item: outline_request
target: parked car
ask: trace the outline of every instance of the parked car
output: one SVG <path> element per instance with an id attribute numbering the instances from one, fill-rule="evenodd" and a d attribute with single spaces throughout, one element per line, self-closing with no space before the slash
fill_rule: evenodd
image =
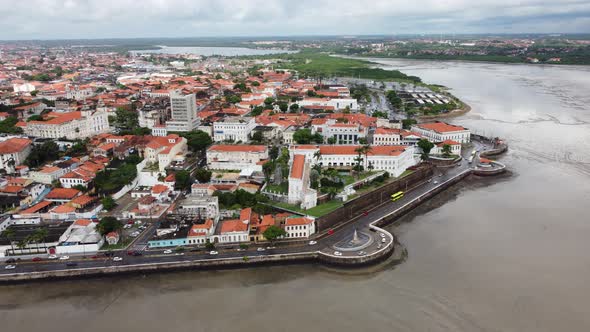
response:
<path id="1" fill-rule="evenodd" d="M 67 256 L 63 256 L 59 257 L 59 260 L 67 260 L 71 257 Z"/>
<path id="2" fill-rule="evenodd" d="M 16 259 L 14 258 L 10 258 L 6 260 L 5 263 L 10 264 L 15 263 L 16 261 Z"/>
<path id="3" fill-rule="evenodd" d="M 210 251 L 209 254 L 212 255 L 216 255 L 219 253 L 216 251 Z"/>
<path id="4" fill-rule="evenodd" d="M 113 257 L 113 259 L 112 260 L 116 262 L 122 261 L 123 260 L 122 257 Z"/>
<path id="5" fill-rule="evenodd" d="M 14 265 L 7 265 L 6 264 L 5 269 L 9 270 L 14 269 L 17 267 Z"/>
<path id="6" fill-rule="evenodd" d="M 328 232 L 329 235 L 331 235 L 335 232 L 334 231 L 333 229 L 329 229 Z"/>
<path id="7" fill-rule="evenodd" d="M 262 252 L 266 250 L 265 248 L 261 247 L 257 248 L 258 253 L 259 252 Z"/>
<path id="8" fill-rule="evenodd" d="M 335 251 L 334 254 L 336 256 L 342 256 L 342 253 L 338 251 Z"/>
<path id="9" fill-rule="evenodd" d="M 172 250 L 168 249 L 166 251 L 165 249 L 163 253 L 166 254 L 171 254 L 172 252 Z"/>
<path id="10" fill-rule="evenodd" d="M 317 243 L 317 241 L 311 240 L 313 241 L 309 241 L 309 244 L 310 246 L 318 244 Z"/>

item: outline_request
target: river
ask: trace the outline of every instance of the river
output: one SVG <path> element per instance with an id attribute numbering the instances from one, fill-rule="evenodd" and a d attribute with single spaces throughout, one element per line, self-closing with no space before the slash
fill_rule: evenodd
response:
<path id="1" fill-rule="evenodd" d="M 510 152 L 501 158 L 511 169 L 511 174 L 498 179 L 472 180 L 460 184 L 403 218 L 401 224 L 391 227 L 408 250 L 408 258 L 398 266 L 390 262 L 360 270 L 340 270 L 317 265 L 278 266 L 226 271 L 199 271 L 140 276 L 4 286 L 0 286 L 0 322 L 3 331 L 176 331 L 542 331 L 588 331 L 590 327 L 588 309 L 590 270 L 590 221 L 584 205 L 590 202 L 590 67 L 545 66 L 399 60 L 378 60 L 385 68 L 397 68 L 408 74 L 420 76 L 427 82 L 442 84 L 473 107 L 472 112 L 451 121 L 485 134 L 504 137 L 510 145 Z"/>

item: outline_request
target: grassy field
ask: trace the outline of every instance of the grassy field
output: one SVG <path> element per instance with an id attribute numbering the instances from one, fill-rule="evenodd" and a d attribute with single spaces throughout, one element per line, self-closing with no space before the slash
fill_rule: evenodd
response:
<path id="1" fill-rule="evenodd" d="M 343 205 L 341 201 L 334 200 L 321 204 L 313 208 L 306 210 L 304 210 L 295 205 L 291 205 L 286 203 L 274 203 L 275 206 L 281 207 L 287 209 L 316 217 L 320 217 L 329 213 L 335 210 Z"/>
<path id="2" fill-rule="evenodd" d="M 378 68 L 372 68 L 374 64 L 367 61 L 337 57 L 315 51 L 304 50 L 298 53 L 264 56 L 269 58 L 286 60 L 284 63 L 277 65 L 277 68 L 284 69 L 292 69 L 297 71 L 304 76 L 315 77 L 350 77 L 379 80 L 398 81 L 414 82 L 418 83 L 421 82 L 420 78 L 413 76 L 409 76 L 396 70 L 386 70 Z"/>
<path id="3" fill-rule="evenodd" d="M 288 182 L 284 182 L 279 185 L 269 184 L 268 183 L 265 189 L 267 191 L 271 192 L 288 193 Z"/>

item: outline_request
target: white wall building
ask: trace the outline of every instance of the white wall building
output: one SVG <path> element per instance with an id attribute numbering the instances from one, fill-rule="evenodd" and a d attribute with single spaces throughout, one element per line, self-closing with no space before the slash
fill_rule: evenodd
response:
<path id="1" fill-rule="evenodd" d="M 183 132 L 192 131 L 199 125 L 200 121 L 197 113 L 198 113 L 195 94 L 190 94 L 184 95 L 178 90 L 170 91 L 171 113 L 171 118 L 166 124 L 168 131 Z"/>
<path id="2" fill-rule="evenodd" d="M 172 134 L 167 136 L 161 137 L 162 136 L 155 137 L 147 144 L 144 153 L 144 158 L 150 163 L 158 163 L 159 169 L 161 172 L 165 171 L 166 167 L 174 161 L 179 161 L 184 160 L 184 157 L 187 151 L 187 141 L 186 139 L 175 134 Z"/>
<path id="3" fill-rule="evenodd" d="M 442 122 L 435 122 L 431 123 L 416 124 L 412 126 L 411 130 L 423 136 L 433 143 L 442 142 L 448 140 L 452 140 L 463 144 L 470 142 L 470 132 L 468 129 L 461 126 L 452 125 Z"/>
<path id="4" fill-rule="evenodd" d="M 52 138 L 56 139 L 64 137 L 68 139 L 82 139 L 100 134 L 109 132 L 108 114 L 103 111 L 76 111 L 74 112 L 51 112 L 46 115 L 47 120 L 43 121 L 30 121 L 23 124 L 23 129 L 25 134 L 33 137 Z"/>
<path id="5" fill-rule="evenodd" d="M 286 237 L 287 239 L 298 238 L 307 238 L 316 232 L 314 220 L 310 218 L 306 217 L 292 217 L 285 220 L 284 228 L 287 233 Z"/>
<path id="6" fill-rule="evenodd" d="M 209 169 L 232 170 L 240 170 L 251 169 L 255 171 L 262 171 L 262 161 L 269 159 L 268 152 L 268 147 L 261 145 L 212 145 L 207 151 L 207 164 Z"/>
<path id="7" fill-rule="evenodd" d="M 372 146 L 366 157 L 363 153 L 360 157 L 364 160 L 361 163 L 365 170 L 371 165 L 373 170 L 383 170 L 396 177 L 402 174 L 408 168 L 416 164 L 414 156 L 414 146 Z M 305 154 L 307 159 L 311 161 L 312 165 L 318 163 L 323 167 L 352 167 L 357 164 L 358 152 L 356 151 L 359 146 L 351 145 L 323 145 L 319 146 L 315 145 L 295 145 L 290 148 L 291 159 L 296 154 Z M 319 150 L 319 159 L 315 156 Z"/>
<path id="8" fill-rule="evenodd" d="M 301 107 L 310 106 L 320 106 L 325 107 L 327 106 L 332 107 L 336 110 L 343 110 L 347 108 L 354 111 L 358 109 L 358 103 L 356 99 L 348 98 L 306 98 L 296 103 Z"/>
<path id="9" fill-rule="evenodd" d="M 230 117 L 213 123 L 213 140 L 217 142 L 223 141 L 244 142 L 248 142 L 252 131 L 256 126 L 255 119 L 250 117 Z"/>
<path id="10" fill-rule="evenodd" d="M 306 156 L 302 154 L 295 154 L 291 160 L 291 168 L 289 177 L 288 202 L 290 204 L 300 204 L 301 208 L 305 209 L 314 208 L 317 204 L 317 191 L 311 188 L 310 187 L 310 165 L 308 160 L 306 160 Z"/>
<path id="11" fill-rule="evenodd" d="M 0 169 L 4 170 L 10 174 L 15 171 L 15 167 L 21 165 L 25 160 L 31 151 L 32 149 L 32 141 L 28 139 L 24 138 L 10 138 L 1 142 L 0 143 Z"/>

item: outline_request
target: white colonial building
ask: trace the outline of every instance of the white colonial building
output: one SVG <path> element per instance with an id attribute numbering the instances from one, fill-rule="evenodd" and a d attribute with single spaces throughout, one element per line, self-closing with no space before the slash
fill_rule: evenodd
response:
<path id="1" fill-rule="evenodd" d="M 284 229 L 287 233 L 286 237 L 287 239 L 298 238 L 307 238 L 316 232 L 314 219 L 307 217 L 293 217 L 285 219 Z"/>
<path id="2" fill-rule="evenodd" d="M 331 107 L 335 110 L 343 110 L 347 108 L 351 110 L 358 110 L 358 103 L 356 99 L 350 98 L 306 98 L 296 103 L 301 107 L 311 106 L 320 107 Z"/>
<path id="3" fill-rule="evenodd" d="M 366 156 L 361 154 L 362 161 L 361 164 L 365 169 L 383 170 L 396 177 L 400 175 L 408 168 L 416 164 L 414 157 L 414 146 L 396 146 L 372 146 Z M 349 145 L 295 145 L 290 147 L 290 154 L 292 159 L 295 154 L 304 154 L 311 161 L 312 165 L 318 163 L 323 167 L 354 167 L 357 163 L 358 154 L 357 149 L 361 146 Z"/>
<path id="4" fill-rule="evenodd" d="M 430 123 L 417 124 L 412 126 L 411 130 L 425 137 L 430 141 L 435 143 L 444 141 L 448 140 L 452 140 L 461 143 L 470 143 L 470 132 L 468 129 L 461 126 L 452 125 L 442 122 L 434 122 Z"/>
<path id="5" fill-rule="evenodd" d="M 46 120 L 42 121 L 31 121 L 19 124 L 23 129 L 25 134 L 32 137 L 52 138 L 56 139 L 64 137 L 68 139 L 82 139 L 103 133 L 107 133 L 109 130 L 108 116 L 106 112 L 101 109 L 96 111 L 53 112 L 44 115 Z"/>
<path id="6" fill-rule="evenodd" d="M 240 170 L 251 169 L 255 171 L 261 171 L 263 162 L 269 158 L 268 153 L 268 147 L 263 145 L 212 145 L 207 151 L 207 164 L 209 169 L 231 170 Z"/>
<path id="7" fill-rule="evenodd" d="M 187 151 L 187 141 L 186 139 L 175 134 L 170 135 L 161 137 L 161 136 L 154 137 L 146 146 L 144 158 L 150 163 L 154 164 L 157 163 L 161 172 L 165 170 L 168 165 L 175 161 L 184 161 L 185 155 Z"/>
<path id="8" fill-rule="evenodd" d="M 300 204 L 301 208 L 305 209 L 314 208 L 317 204 L 317 191 L 311 188 L 310 187 L 310 163 L 306 160 L 306 156 L 302 154 L 295 154 L 292 159 L 290 174 L 288 179 L 289 183 L 288 198 L 288 204 Z"/>
<path id="9" fill-rule="evenodd" d="M 248 142 L 253 129 L 256 127 L 255 119 L 250 117 L 229 117 L 213 123 L 213 139 L 217 142 L 223 141 L 244 142 Z"/>

